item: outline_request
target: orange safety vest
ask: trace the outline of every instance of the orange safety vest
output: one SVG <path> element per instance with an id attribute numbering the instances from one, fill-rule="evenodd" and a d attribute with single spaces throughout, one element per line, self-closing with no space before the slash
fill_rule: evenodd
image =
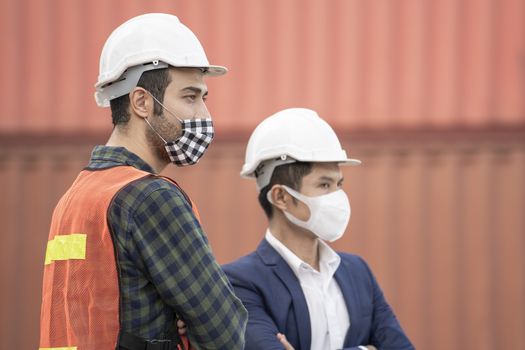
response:
<path id="1" fill-rule="evenodd" d="M 107 169 L 81 172 L 71 187 L 60 200 L 53 214 L 46 254 L 44 271 L 40 331 L 40 350 L 105 350 L 115 349 L 120 328 L 119 313 L 119 285 L 115 249 L 107 222 L 107 214 L 110 203 L 119 190 L 131 182 L 153 174 L 128 166 L 120 166 Z M 198 212 L 192 202 L 195 215 L 200 220 Z M 184 337 L 185 346 L 188 350 L 188 340 Z M 173 180 L 163 178 L 175 184 Z"/>

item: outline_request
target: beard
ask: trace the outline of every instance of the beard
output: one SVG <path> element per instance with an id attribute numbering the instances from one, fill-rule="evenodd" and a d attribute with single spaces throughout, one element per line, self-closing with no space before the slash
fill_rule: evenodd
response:
<path id="1" fill-rule="evenodd" d="M 163 114 L 153 116 L 150 121 L 152 127 L 168 142 L 174 141 L 178 139 L 182 133 L 181 127 L 179 121 L 173 123 Z M 165 142 L 150 128 L 146 128 L 146 140 L 156 156 L 167 164 L 171 162 L 169 155 L 165 148 Z"/>

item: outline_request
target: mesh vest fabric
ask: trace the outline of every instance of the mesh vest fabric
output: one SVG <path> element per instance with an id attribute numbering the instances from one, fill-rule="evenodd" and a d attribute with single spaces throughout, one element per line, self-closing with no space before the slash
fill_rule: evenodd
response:
<path id="1" fill-rule="evenodd" d="M 74 348 L 78 350 L 92 350 L 115 349 L 120 326 L 119 321 L 119 293 L 118 270 L 113 242 L 107 222 L 107 213 L 109 205 L 117 192 L 131 182 L 153 174 L 128 166 L 119 166 L 103 170 L 91 171 L 85 170 L 80 173 L 70 188 L 60 200 L 53 214 L 51 225 L 44 269 L 40 333 L 40 348 Z M 195 215 L 199 218 L 198 214 L 194 208 Z"/>

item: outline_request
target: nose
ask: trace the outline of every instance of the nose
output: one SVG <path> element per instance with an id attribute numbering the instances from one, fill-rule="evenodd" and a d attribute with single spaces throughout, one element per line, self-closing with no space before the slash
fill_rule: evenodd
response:
<path id="1" fill-rule="evenodd" d="M 204 100 L 201 99 L 199 106 L 194 117 L 194 119 L 196 118 L 200 118 L 204 119 L 212 117 L 211 116 L 211 115 Z"/>

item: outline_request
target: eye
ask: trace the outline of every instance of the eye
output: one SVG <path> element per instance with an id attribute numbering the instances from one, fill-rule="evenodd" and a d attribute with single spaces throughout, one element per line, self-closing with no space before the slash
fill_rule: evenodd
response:
<path id="1" fill-rule="evenodd" d="M 208 95 L 204 95 L 202 98 L 204 103 L 205 102 L 206 103 L 208 99 Z"/>
<path id="2" fill-rule="evenodd" d="M 328 183 L 321 183 L 320 182 L 319 187 L 323 189 L 328 189 L 330 188 L 330 184 Z"/>
<path id="3" fill-rule="evenodd" d="M 190 102 L 194 102 L 196 99 L 196 95 L 194 94 L 190 95 L 183 96 L 185 97 L 183 98 Z"/>

